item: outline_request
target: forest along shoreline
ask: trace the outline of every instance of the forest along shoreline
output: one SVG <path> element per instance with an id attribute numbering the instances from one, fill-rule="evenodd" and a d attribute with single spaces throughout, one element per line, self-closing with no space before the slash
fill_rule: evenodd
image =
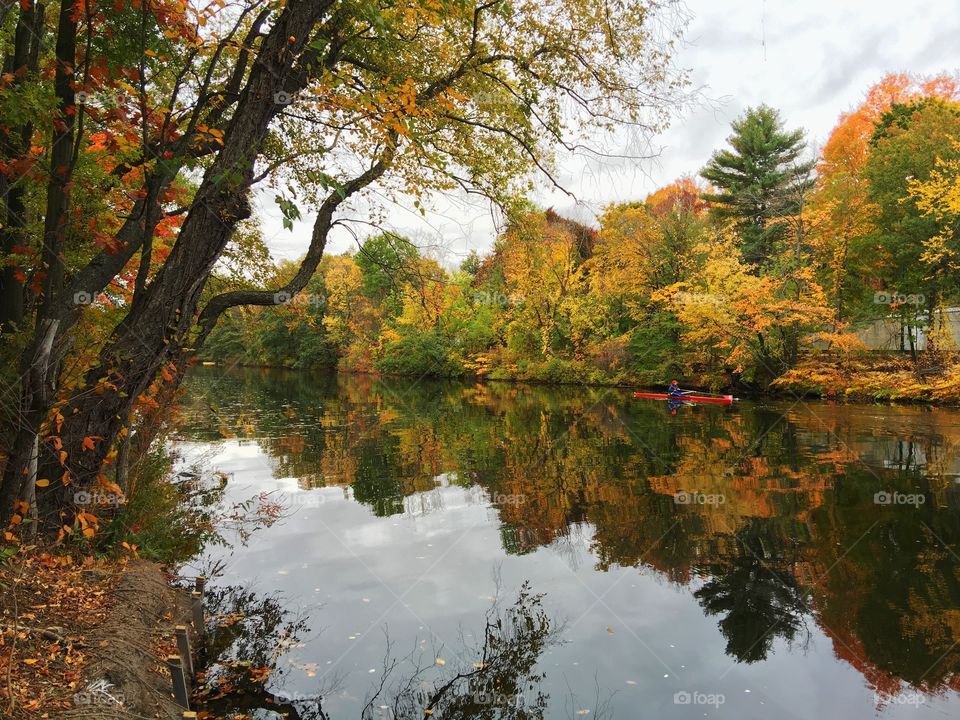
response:
<path id="1" fill-rule="evenodd" d="M 225 312 L 199 352 L 201 359 L 223 363 L 378 372 L 388 374 L 607 385 L 659 386 L 676 377 L 685 387 L 791 393 L 808 396 L 955 403 L 960 401 L 960 269 L 957 233 L 960 199 L 960 78 L 948 72 L 934 77 L 891 73 L 866 90 L 862 103 L 841 114 L 825 143 L 817 149 L 775 107 L 750 107 L 731 123 L 730 134 L 704 165 L 643 196 L 606 206 L 590 225 L 529 204 L 506 216 L 487 252 L 438 259 L 393 229 L 380 228 L 355 250 L 323 257 L 309 281 L 295 294 L 286 290 L 298 264 L 282 260 L 257 266 L 259 284 L 280 289 L 266 302 Z"/>

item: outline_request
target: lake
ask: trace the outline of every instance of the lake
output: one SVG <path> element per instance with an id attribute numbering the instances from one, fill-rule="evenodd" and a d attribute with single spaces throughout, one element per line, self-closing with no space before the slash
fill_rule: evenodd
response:
<path id="1" fill-rule="evenodd" d="M 272 625 L 248 623 L 229 642 L 255 644 L 258 662 L 276 668 L 265 684 L 278 700 L 303 718 L 424 717 L 425 706 L 435 717 L 650 718 L 960 718 L 960 414 L 956 410 L 784 400 L 741 401 L 731 406 L 680 406 L 673 415 L 664 402 L 634 400 L 628 390 L 473 383 L 200 367 L 187 378 L 181 430 L 173 443 L 181 467 L 226 478 L 225 504 L 263 493 L 286 508 L 277 522 L 227 546 L 213 544 L 184 573 L 217 565 L 221 572 L 210 584 L 239 607 L 267 597 Z M 292 619 L 288 630 L 273 637 L 281 611 Z"/>

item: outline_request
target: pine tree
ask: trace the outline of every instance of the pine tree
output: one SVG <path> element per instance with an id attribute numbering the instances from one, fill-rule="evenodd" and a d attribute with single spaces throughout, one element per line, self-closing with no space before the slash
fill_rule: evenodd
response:
<path id="1" fill-rule="evenodd" d="M 777 110 L 762 105 L 747 110 L 745 114 L 732 123 L 733 133 L 728 139 L 730 148 L 715 152 L 701 175 L 716 188 L 717 192 L 705 195 L 706 199 L 715 204 L 714 213 L 720 218 L 734 220 L 741 239 L 741 252 L 746 262 L 762 268 L 777 253 L 777 244 L 787 227 L 779 219 L 794 213 L 803 190 L 810 184 L 810 173 L 816 161 L 803 159 L 806 146 L 802 129 L 787 131 Z"/>

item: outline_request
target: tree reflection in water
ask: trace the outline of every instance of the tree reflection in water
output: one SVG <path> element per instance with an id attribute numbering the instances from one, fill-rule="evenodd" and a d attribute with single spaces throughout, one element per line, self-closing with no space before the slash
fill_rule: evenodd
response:
<path id="1" fill-rule="evenodd" d="M 550 698 L 538 687 L 545 674 L 534 670 L 544 650 L 560 641 L 561 627 L 547 616 L 542 605 L 543 595 L 532 592 L 528 583 L 523 583 L 513 604 L 505 609 L 496 602 L 486 614 L 482 646 L 462 648 L 456 659 L 437 661 L 438 653 L 419 650 L 405 657 L 394 658 L 388 636 L 381 678 L 362 711 L 360 720 L 409 720 L 433 716 L 448 719 L 543 720 Z M 194 695 L 200 709 L 218 718 L 265 717 L 263 712 L 292 720 L 331 720 L 322 702 L 336 690 L 337 679 L 304 693 L 289 674 L 293 666 L 279 662 L 310 628 L 275 596 L 261 596 L 247 589 L 231 586 L 212 589 L 208 595 L 210 618 L 205 656 L 208 669 L 199 676 L 200 687 Z"/>
<path id="2" fill-rule="evenodd" d="M 802 632 L 808 638 L 804 617 L 809 612 L 804 591 L 796 582 L 792 565 L 781 556 L 765 557 L 760 525 L 754 521 L 738 538 L 741 549 L 739 554 L 723 556 L 716 562 L 708 563 L 701 568 L 701 573 L 709 576 L 709 580 L 693 593 L 708 615 L 722 615 L 718 625 L 727 643 L 726 652 L 740 662 L 751 663 L 765 660 L 778 636 L 791 643 Z"/>
<path id="3" fill-rule="evenodd" d="M 504 555 L 530 555 L 546 547 L 569 557 L 569 565 L 594 563 L 597 573 L 642 566 L 693 592 L 704 612 L 717 619 L 729 654 L 738 661 L 755 664 L 769 655 L 777 640 L 805 645 L 809 632 L 825 635 L 836 657 L 854 667 L 880 696 L 894 695 L 906 684 L 926 694 L 960 690 L 960 512 L 960 414 L 956 410 L 828 404 L 739 403 L 729 408 L 686 407 L 679 417 L 658 403 L 638 403 L 621 390 L 399 380 L 254 371 L 227 372 L 200 369 L 191 375 L 183 436 L 205 443 L 253 440 L 268 459 L 275 478 L 296 478 L 299 491 L 335 486 L 378 517 L 443 511 L 441 503 L 428 502 L 443 484 L 483 492 L 495 510 Z M 722 504 L 677 503 L 677 496 L 692 491 L 725 498 Z M 923 497 L 919 505 L 876 502 L 876 496 Z M 573 545 L 582 534 L 588 549 Z"/>

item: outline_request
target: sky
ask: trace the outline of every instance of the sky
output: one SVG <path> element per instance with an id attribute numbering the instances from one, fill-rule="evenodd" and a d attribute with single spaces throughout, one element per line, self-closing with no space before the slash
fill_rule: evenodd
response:
<path id="1" fill-rule="evenodd" d="M 608 203 L 638 200 L 680 176 L 697 174 L 730 133 L 730 123 L 748 107 L 764 103 L 779 109 L 788 127 L 803 127 L 813 149 L 823 144 L 841 113 L 856 106 L 870 86 L 889 72 L 909 71 L 920 75 L 960 71 L 960 1 L 946 0 L 687 0 L 686 6 L 692 17 L 676 60 L 679 67 L 690 70 L 691 88 L 698 90 L 699 102 L 675 117 L 669 129 L 651 140 L 656 157 L 639 162 L 585 165 L 579 158 L 561 159 L 560 181 L 574 196 L 548 190 L 545 181 L 533 200 L 542 207 L 552 207 L 563 216 L 594 223 L 597 215 Z M 391 206 L 385 225 L 408 236 L 429 255 L 453 267 L 474 249 L 482 253 L 492 248 L 497 226 L 489 207 L 438 196 L 424 219 L 408 208 Z M 255 201 L 266 241 L 275 259 L 296 259 L 306 252 L 313 217 L 307 216 L 290 231 L 284 230 L 269 193 Z M 353 236 L 342 232 L 331 237 L 326 251 L 334 254 L 357 248 Z"/>

